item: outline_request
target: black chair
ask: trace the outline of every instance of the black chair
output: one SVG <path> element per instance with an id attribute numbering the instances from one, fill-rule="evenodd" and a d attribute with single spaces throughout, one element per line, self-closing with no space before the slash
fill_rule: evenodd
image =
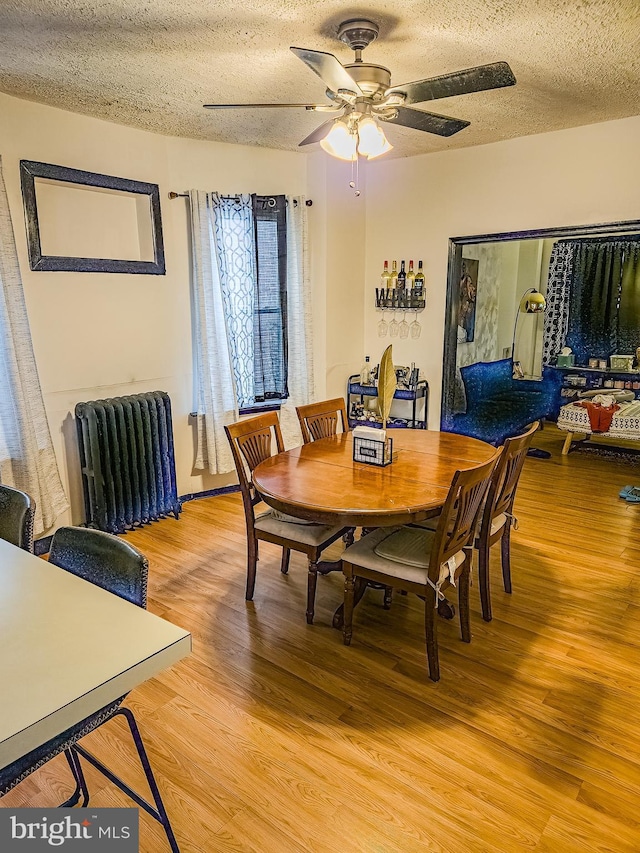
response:
<path id="1" fill-rule="evenodd" d="M 75 791 L 61 806 L 68 807 L 76 805 L 82 796 L 82 807 L 87 807 L 89 800 L 89 794 L 80 758 L 86 760 L 126 794 L 139 806 L 162 824 L 173 853 L 180 852 L 145 750 L 135 718 L 130 709 L 121 707 L 123 696 L 36 749 L 0 770 L 0 797 L 58 754 L 64 752 L 76 783 Z M 141 607 L 146 607 L 148 567 L 147 559 L 134 547 L 113 535 L 97 530 L 73 527 L 64 527 L 55 532 L 51 545 L 49 562 L 123 598 Z M 151 805 L 82 746 L 79 740 L 117 715 L 123 716 L 127 722 L 155 803 Z"/>
<path id="2" fill-rule="evenodd" d="M 29 495 L 24 492 L 0 483 L 0 538 L 23 549 L 33 553 L 33 529 L 35 509 L 35 503 Z"/>

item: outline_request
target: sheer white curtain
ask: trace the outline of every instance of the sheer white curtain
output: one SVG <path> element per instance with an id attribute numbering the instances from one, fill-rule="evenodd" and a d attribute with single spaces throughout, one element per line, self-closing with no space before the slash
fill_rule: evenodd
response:
<path id="1" fill-rule="evenodd" d="M 213 193 L 191 190 L 190 197 L 193 269 L 193 293 L 197 414 L 197 446 L 195 467 L 208 470 L 211 474 L 228 472 L 235 468 L 223 427 L 239 419 L 239 408 L 253 400 L 253 317 L 255 298 L 255 251 L 251 196 L 245 195 L 228 199 Z M 312 401 L 314 392 L 312 322 L 310 290 L 307 210 L 304 197 L 287 197 L 287 277 L 288 387 L 290 397 L 282 405 L 280 417 L 285 447 L 301 445 L 301 435 L 295 407 Z"/>
<path id="2" fill-rule="evenodd" d="M 197 442 L 195 468 L 208 470 L 212 474 L 229 472 L 235 468 L 223 426 L 238 420 L 238 410 L 231 342 L 227 325 L 215 223 L 216 212 L 220 202 L 218 194 L 192 190 L 190 194 L 194 328 L 195 344 L 195 382 L 197 417 Z"/>
<path id="3" fill-rule="evenodd" d="M 0 482 L 26 492 L 36 501 L 35 533 L 39 534 L 53 526 L 58 516 L 69 507 L 61 482 L 54 452 L 35 361 L 8 203 L 0 159 Z"/>
<path id="4" fill-rule="evenodd" d="M 217 193 L 211 193 L 215 246 L 229 342 L 229 347 L 234 374 L 237 403 L 240 408 L 253 404 L 255 400 L 255 389 L 253 356 L 254 350 L 254 313 L 256 305 L 256 257 L 253 209 L 251 195 L 221 196 Z"/>
<path id="5" fill-rule="evenodd" d="M 295 407 L 314 401 L 313 334 L 309 256 L 307 208 L 304 196 L 294 197 L 287 196 L 287 282 L 288 382 L 289 398 L 283 403 L 280 413 L 280 422 L 286 449 L 302 444 L 302 439 Z"/>

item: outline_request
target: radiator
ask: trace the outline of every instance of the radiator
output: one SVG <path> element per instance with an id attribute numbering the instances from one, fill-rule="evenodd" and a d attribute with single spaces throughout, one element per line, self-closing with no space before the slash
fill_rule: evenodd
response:
<path id="1" fill-rule="evenodd" d="M 83 485 L 87 526 L 113 533 L 120 533 L 172 513 L 177 519 L 181 508 L 177 494 L 170 399 L 164 391 L 146 393 L 76 404 L 75 411 Z"/>

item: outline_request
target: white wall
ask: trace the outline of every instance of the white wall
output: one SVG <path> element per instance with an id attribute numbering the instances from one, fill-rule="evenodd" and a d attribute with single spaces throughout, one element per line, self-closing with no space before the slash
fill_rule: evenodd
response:
<path id="1" fill-rule="evenodd" d="M 234 477 L 214 478 L 192 470 L 193 432 L 187 416 L 193 407 L 193 392 L 187 200 L 168 200 L 168 192 L 197 188 L 231 192 L 306 194 L 306 156 L 293 153 L 164 137 L 0 95 L 0 148 L 37 362 L 51 430 L 65 487 L 72 501 L 72 521 L 82 521 L 82 502 L 73 413 L 76 402 L 156 389 L 166 390 L 172 399 L 179 494 L 204 490 L 233 481 Z M 167 275 L 163 276 L 45 272 L 31 272 L 28 263 L 19 176 L 19 159 L 28 159 L 160 184 Z"/>
<path id="2" fill-rule="evenodd" d="M 193 471 L 193 432 L 188 420 L 193 392 L 187 201 L 168 201 L 167 192 L 195 187 L 222 191 L 307 194 L 315 202 L 309 210 L 314 315 L 317 398 L 342 394 L 348 374 L 359 370 L 365 352 L 375 365 L 390 338 L 378 339 L 374 297 L 384 259 L 424 259 L 427 307 L 421 315 L 421 339 L 393 340 L 396 364 L 417 363 L 430 382 L 429 427 L 439 426 L 443 329 L 449 237 L 640 218 L 640 171 L 636 166 L 640 141 L 640 117 L 478 147 L 411 158 L 365 163 L 360 173 L 361 197 L 349 189 L 350 167 L 316 152 L 309 155 L 164 137 L 0 95 L 0 146 L 38 366 L 56 450 L 75 511 L 73 521 L 82 519 L 73 413 L 77 401 L 161 388 L 169 392 L 173 405 L 178 487 L 181 494 L 213 488 L 234 478 L 213 478 Z M 18 167 L 19 159 L 31 159 L 160 184 L 167 276 L 31 272 L 28 265 Z"/>
<path id="3" fill-rule="evenodd" d="M 375 161 L 369 165 L 366 195 L 366 281 L 371 284 L 377 279 L 383 258 L 424 258 L 427 282 L 427 309 L 422 313 L 423 333 L 418 342 L 400 341 L 394 345 L 394 362 L 402 364 L 414 361 L 424 370 L 430 384 L 429 422 L 432 429 L 439 427 L 448 246 L 450 237 L 560 226 L 610 222 L 640 218 L 640 171 L 637 166 L 640 143 L 640 116 L 617 121 L 414 158 Z M 365 305 L 365 347 L 372 350 L 381 349 L 376 330 L 377 316 L 368 299 Z"/>

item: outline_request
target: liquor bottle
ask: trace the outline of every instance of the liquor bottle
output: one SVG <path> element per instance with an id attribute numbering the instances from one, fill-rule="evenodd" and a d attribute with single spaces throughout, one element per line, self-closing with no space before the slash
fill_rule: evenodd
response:
<path id="1" fill-rule="evenodd" d="M 367 385 L 371 384 L 371 375 L 370 356 L 365 356 L 365 362 L 361 370 L 360 377 L 360 385 Z"/>
<path id="2" fill-rule="evenodd" d="M 424 299 L 425 287 L 425 278 L 422 267 L 424 263 L 420 260 L 418 263 L 418 270 L 415 275 L 415 283 L 414 287 L 416 299 Z"/>
<path id="3" fill-rule="evenodd" d="M 415 285 L 415 279 L 414 264 L 413 260 L 409 260 L 409 269 L 406 275 L 406 287 L 409 291 L 413 289 Z"/>
<path id="4" fill-rule="evenodd" d="M 391 289 L 395 290 L 398 285 L 398 279 L 397 262 L 394 260 L 392 263 L 392 267 L 390 285 Z"/>
<path id="5" fill-rule="evenodd" d="M 406 277 L 405 262 L 403 259 L 401 262 L 401 268 L 398 274 L 397 279 L 397 286 L 398 290 L 405 290 L 406 286 Z"/>
<path id="6" fill-rule="evenodd" d="M 391 274 L 389 270 L 388 261 L 385 259 L 384 264 L 383 271 L 381 275 L 381 287 L 384 293 L 390 288 Z"/>

